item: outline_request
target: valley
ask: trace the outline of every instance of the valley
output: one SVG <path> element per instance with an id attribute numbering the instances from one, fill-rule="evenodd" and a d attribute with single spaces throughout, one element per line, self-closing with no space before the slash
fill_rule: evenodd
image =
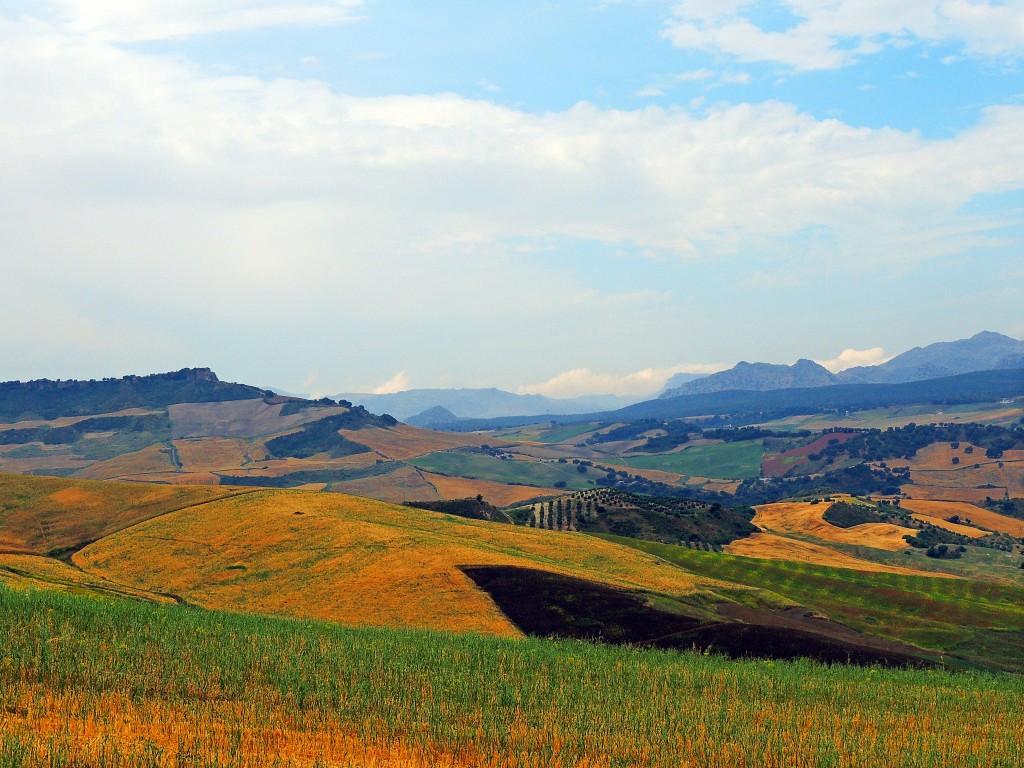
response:
<path id="1" fill-rule="evenodd" d="M 8 716 L 0 729 L 0 754 L 11 766 L 35 765 L 44 754 L 79 754 L 86 764 L 178 766 L 191 754 L 205 764 L 258 765 L 269 748 L 283 765 L 680 765 L 762 765 L 763 749 L 775 749 L 777 765 L 889 763 L 906 747 L 920 750 L 918 765 L 1014 764 L 1024 648 L 1024 377 L 980 376 L 927 385 L 947 400 L 950 387 L 964 387 L 966 400 L 855 409 L 869 390 L 857 389 L 849 409 L 806 405 L 803 413 L 778 417 L 779 401 L 752 412 L 749 397 L 725 393 L 737 406 L 689 416 L 627 418 L 621 411 L 448 431 L 411 426 L 345 401 L 306 400 L 219 381 L 211 371 L 196 369 L 92 387 L 76 383 L 65 401 L 48 394 L 36 405 L 15 387 L 0 429 L 0 620 L 12 641 L 0 668 Z M 696 693 L 678 686 L 714 686 L 724 731 L 694 736 Z M 875 735 L 823 726 L 838 697 L 855 717 L 876 716 Z M 932 728 L 906 733 L 924 700 L 932 722 L 956 722 L 971 738 L 939 739 Z M 541 713 L 570 703 L 573 714 L 550 728 Z M 979 384 L 998 387 L 999 402 L 976 400 Z M 985 723 L 967 703 L 987 699 Z M 810 690 L 784 702 L 772 692 Z M 866 693 L 884 679 L 889 693 Z"/>

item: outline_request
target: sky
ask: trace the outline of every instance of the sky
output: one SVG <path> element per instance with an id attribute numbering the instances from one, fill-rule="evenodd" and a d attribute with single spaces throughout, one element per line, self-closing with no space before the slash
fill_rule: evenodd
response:
<path id="1" fill-rule="evenodd" d="M 0 379 L 95 378 L 208 366 L 224 379 L 312 394 L 434 387 L 493 387 L 558 396 L 654 393 L 672 373 L 716 371 L 742 360 L 786 363 L 809 357 L 836 369 L 881 361 L 906 349 L 992 330 L 1024 338 L 1024 0 L 725 0 L 548 2 L 332 0 L 0 0 Z"/>

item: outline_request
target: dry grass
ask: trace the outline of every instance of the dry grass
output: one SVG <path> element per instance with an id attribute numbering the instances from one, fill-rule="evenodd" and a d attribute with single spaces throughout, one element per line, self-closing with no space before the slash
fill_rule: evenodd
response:
<path id="1" fill-rule="evenodd" d="M 99 541 L 76 555 L 74 563 L 88 572 L 140 589 L 172 593 L 205 607 L 339 621 L 354 625 L 381 625 L 511 634 L 516 631 L 488 598 L 455 566 L 467 564 L 518 565 L 537 567 L 607 583 L 679 595 L 692 593 L 703 580 L 666 566 L 651 556 L 588 536 L 484 523 L 338 494 L 265 490 L 165 515 Z"/>
<path id="2" fill-rule="evenodd" d="M 177 468 L 172 461 L 170 452 L 166 445 L 158 442 L 141 450 L 117 456 L 111 459 L 95 463 L 75 474 L 83 479 L 102 480 L 136 478 L 157 473 L 177 472 Z"/>
<path id="3" fill-rule="evenodd" d="M 439 497 L 445 499 L 457 499 L 474 497 L 479 494 L 484 496 L 485 500 L 497 506 L 506 506 L 544 495 L 558 495 L 565 491 L 552 488 L 539 488 L 531 486 L 508 485 L 491 481 L 452 477 L 423 472 L 422 477 L 435 488 Z"/>
<path id="4" fill-rule="evenodd" d="M 34 555 L 0 554 L 0 582 L 14 588 L 38 588 L 53 589 L 90 594 L 114 595 L 142 599 L 152 602 L 174 603 L 172 598 L 116 585 L 84 572 L 73 566 L 52 558 Z"/>
<path id="5" fill-rule="evenodd" d="M 812 504 L 808 502 L 782 502 L 757 506 L 753 524 L 766 532 L 803 534 L 827 541 L 866 546 L 895 552 L 909 547 L 903 535 L 916 535 L 917 531 L 897 525 L 885 523 L 868 523 L 848 528 L 841 528 L 825 522 L 822 517 L 829 503 Z M 838 499 L 847 497 L 834 497 Z"/>
<path id="6" fill-rule="evenodd" d="M 0 547 L 8 551 L 40 554 L 93 541 L 146 519 L 189 505 L 198 504 L 237 493 L 237 488 L 186 488 L 134 483 L 104 483 L 56 478 L 0 474 Z"/>
<path id="7" fill-rule="evenodd" d="M 746 538 L 735 541 L 723 548 L 729 554 L 760 559 L 794 561 L 871 572 L 882 572 L 915 575 L 934 576 L 938 574 L 903 567 L 886 565 L 860 559 L 824 546 L 775 534 L 765 533 L 756 533 Z"/>
<path id="8" fill-rule="evenodd" d="M 73 469 L 81 470 L 90 466 L 92 462 L 69 453 L 67 446 L 46 450 L 49 455 L 32 458 L 14 458 L 0 454 L 0 472 L 23 473 L 34 471 L 47 471 Z M 21 446 L 11 446 L 8 450 L 12 450 Z"/>
<path id="9" fill-rule="evenodd" d="M 355 469 L 368 467 L 373 465 L 381 458 L 377 453 L 368 452 L 339 458 L 325 458 L 326 454 L 322 454 L 320 458 L 313 457 L 309 458 L 261 459 L 250 465 L 231 470 L 231 474 L 241 474 L 253 476 L 272 477 L 277 477 L 300 471 L 319 471 L 335 469 Z"/>
<path id="10" fill-rule="evenodd" d="M 332 484 L 331 489 L 342 493 L 370 498 L 393 503 L 401 503 L 407 501 L 425 501 L 436 500 L 440 498 L 434 486 L 426 480 L 418 470 L 411 466 L 404 466 L 386 474 Z"/>
<path id="11" fill-rule="evenodd" d="M 68 416 L 60 417 L 50 420 L 29 420 L 0 424 L 0 430 L 23 428 L 33 428 L 43 426 L 63 427 L 72 425 L 82 421 L 100 416 L 106 417 L 127 416 L 142 416 L 162 413 L 162 410 L 156 410 L 145 408 L 133 408 L 101 414 L 94 414 L 78 416 Z"/>
<path id="12" fill-rule="evenodd" d="M 969 519 L 975 524 L 991 530 L 1017 537 L 1024 537 L 1024 521 L 1002 515 L 970 503 L 916 499 L 905 499 L 900 502 L 902 507 L 913 512 L 918 519 L 925 519 L 935 525 L 946 527 L 953 525 L 945 519 L 955 515 L 963 519 Z M 966 528 L 974 533 L 964 533 L 973 537 L 984 535 L 983 531 L 965 526 L 957 526 L 957 529 L 948 528 L 960 532 L 959 528 Z"/>
<path id="13" fill-rule="evenodd" d="M 203 439 L 188 439 L 174 441 L 173 445 L 177 449 L 183 472 L 208 472 L 241 467 L 248 462 L 247 452 L 248 444 L 245 440 L 236 438 L 205 438 Z"/>
<path id="14" fill-rule="evenodd" d="M 174 439 L 215 436 L 220 437 L 251 438 L 285 431 L 305 423 L 332 415 L 346 412 L 347 408 L 311 408 L 281 417 L 282 404 L 267 404 L 261 399 L 207 403 L 174 404 L 167 408 L 172 422 L 172 435 Z"/>
<path id="15" fill-rule="evenodd" d="M 982 503 L 993 494 L 993 489 L 967 488 L 952 488 L 940 485 L 930 485 L 918 482 L 901 486 L 901 492 L 906 495 L 918 499 L 941 501 L 953 501 L 974 504 Z"/>
<path id="16" fill-rule="evenodd" d="M 683 475 L 663 470 L 638 468 L 631 466 L 625 469 L 629 474 L 643 477 L 656 482 L 664 483 L 668 485 L 676 485 L 683 477 Z"/>
<path id="17" fill-rule="evenodd" d="M 903 489 L 912 496 L 920 496 L 930 499 L 944 499 L 974 502 L 984 501 L 985 496 L 998 498 L 1007 493 L 1011 496 L 1024 496 L 1024 451 L 1016 450 L 1006 451 L 1004 456 L 994 459 L 986 457 L 984 449 L 962 442 L 956 450 L 946 442 L 933 444 L 919 450 L 912 459 L 899 461 L 898 465 L 910 467 L 913 484 Z M 923 489 L 915 494 L 918 485 Z M 964 452 L 972 447 L 973 453 Z M 957 464 L 953 463 L 954 458 L 958 460 Z"/>
<path id="18" fill-rule="evenodd" d="M 403 460 L 434 452 L 465 446 L 479 446 L 486 443 L 501 443 L 500 439 L 482 437 L 478 435 L 436 432 L 401 424 L 388 428 L 370 428 L 358 430 L 341 430 L 340 433 L 348 439 L 364 444 L 386 458 L 394 460 Z"/>

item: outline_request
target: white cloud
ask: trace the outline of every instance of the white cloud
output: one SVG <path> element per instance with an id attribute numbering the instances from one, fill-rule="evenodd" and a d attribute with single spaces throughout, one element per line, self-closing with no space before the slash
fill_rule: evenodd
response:
<path id="1" fill-rule="evenodd" d="M 646 395 L 655 393 L 662 389 L 669 378 L 676 373 L 694 373 L 705 374 L 717 372 L 728 367 L 721 364 L 683 364 L 669 367 L 653 367 L 622 375 L 596 372 L 584 367 L 564 371 L 541 383 L 521 386 L 517 390 L 519 394 L 536 394 L 564 398 L 586 395 L 608 394 L 619 395 Z"/>
<path id="2" fill-rule="evenodd" d="M 373 394 L 390 394 L 405 391 L 411 388 L 410 384 L 410 380 L 405 370 L 401 370 L 390 379 L 382 384 L 369 390 Z"/>
<path id="3" fill-rule="evenodd" d="M 613 348 L 622 367 L 639 369 L 656 356 L 647 350 L 671 329 L 679 339 L 678 358 L 716 358 L 685 334 L 706 314 L 687 311 L 687 295 L 703 291 L 701 284 L 658 284 L 655 292 L 634 291 L 636 281 L 599 299 L 591 297 L 585 267 L 574 271 L 546 252 L 551 243 L 587 244 L 581 251 L 623 252 L 622 264 L 653 251 L 665 262 L 747 265 L 750 253 L 758 253 L 758 269 L 772 275 L 773 257 L 764 247 L 813 228 L 826 233 L 832 246 L 817 258 L 833 270 L 873 270 L 986 247 L 1007 222 L 959 213 L 974 196 L 1024 187 L 1024 106 L 990 108 L 976 126 L 943 140 L 927 140 L 912 132 L 851 127 L 837 120 L 818 120 L 782 103 L 710 107 L 698 116 L 681 109 L 609 110 L 582 103 L 564 111 L 536 114 L 449 94 L 366 98 L 338 94 L 318 81 L 214 76 L 178 58 L 149 55 L 58 28 L 0 20 L 0 224 L 2 281 L 12 294 L 45 293 L 73 319 L 102 310 L 102 327 L 143 329 L 123 349 L 184 339 L 239 340 L 218 347 L 218 355 L 237 354 L 236 367 L 253 364 L 242 340 L 253 339 L 279 367 L 301 370 L 332 352 L 336 360 L 321 375 L 335 381 L 344 365 L 362 379 L 381 381 L 403 366 L 426 376 L 424 360 L 435 353 L 467 356 L 498 381 L 542 380 L 538 361 L 570 349 L 588 351 L 565 367 L 601 359 Z M 530 374 L 515 354 L 495 355 L 496 340 L 529 339 Z M 15 354 L 5 343 L 0 360 Z"/>
<path id="4" fill-rule="evenodd" d="M 747 62 L 768 61 L 801 70 L 831 69 L 846 66 L 891 46 L 904 46 L 913 41 L 962 44 L 966 52 L 973 55 L 1019 57 L 1024 54 L 1024 4 L 1019 0 L 988 2 L 981 0 L 901 0 L 898 4 L 881 0 L 781 0 L 777 5 L 795 17 L 793 25 L 781 30 L 757 25 L 755 12 L 766 4 L 749 0 L 710 3 L 706 0 L 684 0 L 673 7 L 673 18 L 664 33 L 679 48 L 696 49 L 726 54 Z"/>
<path id="5" fill-rule="evenodd" d="M 871 366 L 884 363 L 893 357 L 886 355 L 884 349 L 879 347 L 859 350 L 851 348 L 844 349 L 836 358 L 814 361 L 835 373 L 857 366 Z"/>
<path id="6" fill-rule="evenodd" d="M 304 27 L 325 26 L 353 21 L 364 0 L 51 0 L 57 17 L 70 31 L 96 39 L 123 42 L 164 39 L 237 30 L 276 27 Z"/>

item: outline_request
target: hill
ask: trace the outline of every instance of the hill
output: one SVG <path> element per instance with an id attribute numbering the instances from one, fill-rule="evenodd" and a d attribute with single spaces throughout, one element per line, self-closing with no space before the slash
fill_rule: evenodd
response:
<path id="1" fill-rule="evenodd" d="M 162 408 L 175 403 L 241 400 L 274 396 L 269 392 L 245 385 L 221 382 L 209 368 L 195 368 L 169 373 L 85 381 L 68 380 L 60 381 L 43 380 L 0 383 L 0 421 L 15 421 L 108 413 L 135 408 Z"/>
<path id="2" fill-rule="evenodd" d="M 904 586 L 932 596 L 910 624 L 898 605 L 871 607 L 887 632 L 877 636 L 869 622 L 858 621 L 855 630 L 829 621 L 799 619 L 794 605 L 833 600 L 813 582 L 800 585 L 802 598 L 795 601 L 783 583 L 767 592 L 745 578 L 698 575 L 689 559 L 701 549 L 690 535 L 687 545 L 649 554 L 637 539 L 605 539 L 584 534 L 491 522 L 338 494 L 264 489 L 210 496 L 213 489 L 158 489 L 163 495 L 157 502 L 144 496 L 131 506 L 139 487 L 119 484 L 18 477 L 7 494 L 0 532 L 7 539 L 26 527 L 21 522 L 75 495 L 92 500 L 76 509 L 76 527 L 99 532 L 100 538 L 71 555 L 70 564 L 82 574 L 77 589 L 168 599 L 206 608 L 335 621 L 355 626 L 385 626 L 505 635 L 548 634 L 657 644 L 662 647 L 708 647 L 730 655 L 809 656 L 825 660 L 934 664 L 942 658 L 954 665 L 1013 666 L 1012 658 L 1001 655 L 1024 640 L 998 628 L 1020 627 L 1024 588 L 969 580 L 954 589 L 939 583 L 951 580 L 914 575 Z M 746 516 L 726 517 L 720 509 L 672 505 L 615 493 L 603 497 L 615 510 L 595 516 L 656 528 L 676 518 L 670 540 L 680 540 L 683 527 L 705 541 L 735 540 L 753 530 Z M 45 565 L 53 560 L 14 555 L 18 561 L 0 565 L 0 571 L 40 585 L 75 581 Z M 876 572 L 863 578 L 880 579 L 879 590 L 894 573 Z M 829 571 L 838 582 L 851 578 L 841 568 Z M 665 630 L 651 637 L 642 628 L 657 626 Z M 681 567 L 665 567 L 668 552 Z"/>

